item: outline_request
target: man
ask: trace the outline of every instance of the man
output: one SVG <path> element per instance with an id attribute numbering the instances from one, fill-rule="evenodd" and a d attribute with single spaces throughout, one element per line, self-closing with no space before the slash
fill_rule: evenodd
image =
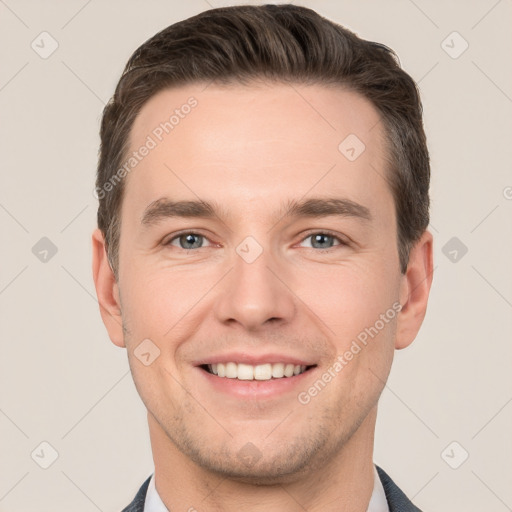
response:
<path id="1" fill-rule="evenodd" d="M 93 235 L 93 273 L 102 317 L 113 343 L 126 349 L 135 384 L 146 407 L 155 469 L 126 511 L 417 511 L 384 471 L 373 464 L 373 443 L 378 400 L 388 376 L 395 350 L 407 347 L 415 338 L 425 314 L 432 277 L 432 237 L 428 230 L 429 159 L 422 123 L 421 104 L 414 81 L 401 70 L 391 49 L 364 40 L 306 8 L 289 5 L 213 9 L 167 28 L 143 44 L 130 59 L 103 117 L 96 191 L 99 199 L 98 228 Z"/>

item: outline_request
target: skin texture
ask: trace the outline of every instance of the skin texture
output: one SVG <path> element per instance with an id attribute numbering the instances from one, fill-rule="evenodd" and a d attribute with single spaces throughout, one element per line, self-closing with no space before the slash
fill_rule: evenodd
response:
<path id="1" fill-rule="evenodd" d="M 432 275 L 432 237 L 427 231 L 412 249 L 407 273 L 400 274 L 394 202 L 385 177 L 387 172 L 383 128 L 378 112 L 367 100 L 350 91 L 318 85 L 255 84 L 227 86 L 196 84 L 160 92 L 143 107 L 131 132 L 131 149 L 138 149 L 161 122 L 193 96 L 198 103 L 149 153 L 127 177 L 122 209 L 118 283 L 109 267 L 101 231 L 93 232 L 93 273 L 102 317 L 113 344 L 126 348 L 135 384 L 148 412 L 157 490 L 169 510 L 259 510 L 366 511 L 373 487 L 373 441 L 378 400 L 390 370 L 394 352 L 411 344 L 424 318 Z M 284 354 L 317 365 L 286 391 L 267 397 L 250 393 L 244 398 L 217 389 L 197 363 L 233 351 L 249 355 Z M 299 402 L 297 394 L 308 390 L 349 348 L 358 335 L 398 303 L 403 307 L 306 405 Z M 150 225 L 140 223 L 147 206 L 162 198 L 212 202 L 219 208 L 214 217 L 167 217 Z M 314 198 L 350 200 L 369 209 L 369 219 L 349 215 L 286 216 L 288 202 Z M 367 147 L 355 161 L 349 161 L 337 147 L 350 134 L 355 134 Z M 134 352 L 143 339 L 150 339 L 161 353 L 149 366 L 143 365 Z M 182 248 L 176 234 L 186 230 L 203 236 L 201 248 Z M 254 239 L 251 251 L 263 249 L 259 257 L 249 264 L 236 250 L 248 235 Z M 312 233 L 326 232 L 339 238 L 327 238 L 327 246 L 313 246 Z"/>

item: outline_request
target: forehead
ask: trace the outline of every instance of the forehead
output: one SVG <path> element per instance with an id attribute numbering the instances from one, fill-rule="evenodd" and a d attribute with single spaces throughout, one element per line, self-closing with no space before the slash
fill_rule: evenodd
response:
<path id="1" fill-rule="evenodd" d="M 147 102 L 134 122 L 130 137 L 130 153 L 146 146 L 151 148 L 127 177 L 124 203 L 132 201 L 139 210 L 166 193 L 205 199 L 225 198 L 233 204 L 245 201 L 245 205 L 258 198 L 269 203 L 307 194 L 309 189 L 322 194 L 341 187 L 353 199 L 361 200 L 364 196 L 375 201 L 378 194 L 390 196 L 385 177 L 387 165 L 383 129 L 379 114 L 370 102 L 357 93 L 338 87 L 274 83 L 256 83 L 248 85 L 195 84 L 161 91 Z"/>

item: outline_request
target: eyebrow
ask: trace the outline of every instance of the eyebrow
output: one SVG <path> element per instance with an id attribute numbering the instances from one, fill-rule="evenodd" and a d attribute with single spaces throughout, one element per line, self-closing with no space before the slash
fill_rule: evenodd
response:
<path id="1" fill-rule="evenodd" d="M 217 216 L 218 207 L 214 204 L 199 200 L 195 201 L 173 201 L 167 198 L 163 197 L 149 204 L 144 211 L 141 220 L 141 225 L 151 226 L 157 224 L 166 218 L 175 217 L 179 217 L 190 218 L 194 217 L 207 218 L 212 218 Z"/>
<path id="2" fill-rule="evenodd" d="M 314 198 L 299 202 L 294 200 L 289 202 L 285 216 L 300 217 L 320 217 L 333 215 L 337 216 L 354 217 L 370 221 L 372 218 L 370 211 L 367 207 L 348 199 L 334 198 Z"/>
<path id="3" fill-rule="evenodd" d="M 312 198 L 304 201 L 290 200 L 281 208 L 281 214 L 277 216 L 277 222 L 287 217 L 302 217 L 311 218 L 331 216 L 353 217 L 368 221 L 373 220 L 370 211 L 367 207 L 348 199 L 342 198 Z M 140 221 L 142 225 L 150 227 L 167 218 L 177 217 L 190 218 L 217 218 L 227 217 L 226 212 L 217 204 L 199 200 L 173 201 L 165 196 L 149 204 L 144 211 Z"/>

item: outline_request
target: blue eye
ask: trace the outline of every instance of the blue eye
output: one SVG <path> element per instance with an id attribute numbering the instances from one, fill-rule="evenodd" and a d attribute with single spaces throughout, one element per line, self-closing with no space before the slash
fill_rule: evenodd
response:
<path id="1" fill-rule="evenodd" d="M 329 249 L 335 246 L 345 244 L 338 237 L 322 232 L 318 232 L 307 236 L 303 241 L 303 243 L 310 239 L 310 244 L 306 246 L 317 249 Z"/>
<path id="2" fill-rule="evenodd" d="M 203 248 L 211 245 L 211 242 L 203 235 L 193 232 L 185 232 L 175 236 L 165 243 L 165 245 L 173 246 L 183 250 L 191 250 Z M 302 240 L 301 245 L 315 249 L 319 249 L 328 250 L 336 246 L 345 245 L 347 244 L 338 237 L 325 232 L 317 232 L 309 235 Z"/>
<path id="3" fill-rule="evenodd" d="M 204 236 L 194 233 L 188 232 L 190 233 L 184 233 L 173 238 L 169 241 L 166 245 L 178 246 L 179 248 L 187 250 L 200 248 L 203 247 L 203 243 L 207 240 Z"/>

